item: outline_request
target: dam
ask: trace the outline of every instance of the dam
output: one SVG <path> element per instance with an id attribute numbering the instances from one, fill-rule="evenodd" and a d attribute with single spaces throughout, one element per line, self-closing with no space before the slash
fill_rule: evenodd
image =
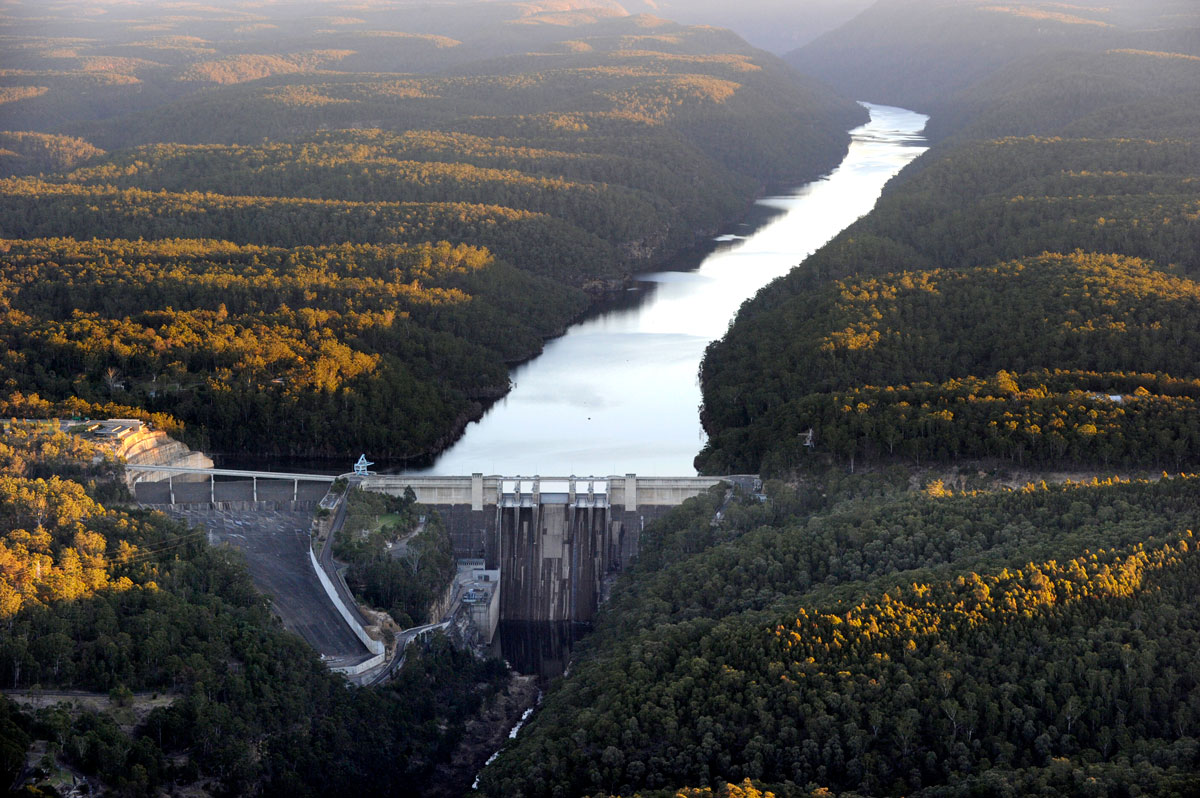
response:
<path id="1" fill-rule="evenodd" d="M 445 517 L 458 555 L 504 572 L 504 610 L 508 619 L 588 619 L 594 612 L 595 584 L 608 573 L 625 567 L 637 553 L 643 527 L 675 505 L 721 481 L 737 483 L 741 478 L 607 476 L 554 478 L 485 476 L 475 472 L 560 473 L 693 473 L 693 460 L 705 437 L 695 410 L 702 398 L 695 377 L 706 346 L 723 335 L 741 304 L 768 282 L 782 276 L 875 205 L 886 182 L 926 149 L 921 132 L 928 117 L 903 109 L 865 103 L 872 121 L 854 130 L 848 156 L 833 173 L 784 195 L 761 198 L 755 205 L 765 214 L 716 239 L 715 248 L 694 270 L 653 272 L 637 276 L 636 302 L 622 302 L 573 326 L 565 335 L 547 342 L 543 354 L 511 371 L 513 390 L 468 427 L 466 434 L 417 476 L 368 476 L 363 487 L 395 494 L 411 487 L 420 502 L 436 507 Z M 198 501 L 246 507 L 287 508 L 299 501 L 320 499 L 325 487 L 296 477 L 244 472 L 237 486 L 200 475 L 136 486 L 142 503 L 172 505 Z M 753 491 L 752 477 L 741 486 Z"/>
<path id="2" fill-rule="evenodd" d="M 457 559 L 479 562 L 485 570 L 499 571 L 500 619 L 532 622 L 591 622 L 598 607 L 605 578 L 627 566 L 636 556 L 645 525 L 689 499 L 723 484 L 753 492 L 760 486 L 755 475 L 731 476 L 486 476 L 478 473 L 467 476 L 381 475 L 347 476 L 363 490 L 402 496 L 411 490 L 419 502 L 437 510 L 444 519 Z M 139 504 L 162 509 L 202 508 L 274 511 L 298 506 L 299 499 L 314 507 L 336 476 L 161 466 L 137 466 L 137 473 L 157 475 L 158 481 L 137 480 L 133 485 Z M 168 474 L 194 481 L 161 479 Z"/>
<path id="3" fill-rule="evenodd" d="M 755 478 L 638 477 L 628 473 L 693 474 L 693 457 L 705 440 L 695 410 L 701 399 L 695 373 L 708 343 L 722 336 L 739 306 L 765 284 L 787 272 L 874 205 L 886 181 L 925 149 L 920 133 L 927 117 L 900 109 L 868 104 L 872 122 L 854 131 L 848 157 L 835 172 L 785 195 L 761 198 L 756 204 L 762 214 L 715 240 L 715 248 L 696 269 L 638 274 L 634 302 L 620 302 L 572 327 L 565 335 L 547 342 L 543 354 L 511 371 L 513 390 L 470 427 L 464 437 L 417 476 L 367 476 L 364 488 L 398 495 L 410 487 L 419 500 L 444 515 L 458 557 L 502 580 L 503 619 L 492 604 L 474 606 L 492 629 L 499 619 L 511 627 L 537 627 L 538 633 L 511 635 L 504 644 L 506 657 L 529 662 L 555 660 L 560 674 L 579 621 L 593 618 L 606 576 L 627 566 L 639 552 L 644 527 L 682 501 L 724 481 L 754 492 Z M 181 467 L 200 463 L 140 457 L 133 488 L 140 503 L 170 511 L 259 514 L 314 510 L 335 477 Z M 316 581 L 307 557 L 294 558 L 296 573 L 273 574 L 271 540 L 249 549 L 247 529 L 238 525 L 228 539 L 245 549 L 250 566 L 271 593 L 271 578 L 287 576 L 289 592 L 300 580 Z M 605 473 L 619 476 L 558 478 L 482 476 L 500 470 L 516 473 Z M 288 607 L 313 616 L 309 602 L 293 601 Z M 547 626 L 568 630 L 566 639 L 543 632 Z"/>
<path id="4" fill-rule="evenodd" d="M 644 526 L 685 501 L 724 483 L 753 493 L 761 487 L 755 475 L 720 477 L 646 477 L 633 474 L 601 477 L 487 476 L 477 473 L 467 476 L 382 475 L 346 476 L 364 490 L 400 496 L 411 490 L 418 502 L 437 510 L 446 522 L 456 559 L 479 562 L 485 570 L 500 572 L 500 621 L 591 622 L 598 607 L 605 578 L 623 568 L 637 556 Z M 164 509 L 194 507 L 269 511 L 296 507 L 301 499 L 313 508 L 336 476 L 146 465 L 136 467 L 135 495 L 142 505 Z M 182 477 L 192 481 L 180 482 L 163 476 Z M 146 481 L 144 475 L 155 475 L 157 481 Z"/>
<path id="5" fill-rule="evenodd" d="M 757 487 L 757 477 L 640 477 L 634 474 L 603 477 L 505 477 L 476 474 L 469 476 L 368 476 L 359 483 L 363 489 L 401 496 L 410 489 L 420 503 L 437 508 L 447 523 L 457 558 L 481 560 L 500 573 L 500 619 L 507 621 L 591 622 L 598 607 L 605 577 L 620 570 L 637 555 L 644 525 L 681 503 L 722 483 L 737 483 L 752 491 Z"/>

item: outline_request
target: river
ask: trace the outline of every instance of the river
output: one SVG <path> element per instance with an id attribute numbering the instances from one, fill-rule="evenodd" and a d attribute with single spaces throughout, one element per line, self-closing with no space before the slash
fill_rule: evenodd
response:
<path id="1" fill-rule="evenodd" d="M 624 474 L 675 476 L 696 474 L 691 462 L 706 440 L 699 422 L 698 366 L 707 345 L 724 334 L 741 304 L 766 284 L 784 274 L 874 207 L 887 181 L 926 149 L 921 133 L 928 117 L 907 110 L 864 103 L 871 121 L 851 132 L 852 141 L 845 159 L 832 173 L 787 194 L 758 199 L 760 224 L 748 222 L 718 239 L 714 250 L 692 269 L 639 274 L 631 301 L 582 321 L 548 344 L 540 356 L 512 370 L 512 391 L 467 428 L 462 438 L 425 469 L 411 473 L 443 475 L 485 474 L 578 476 Z"/>

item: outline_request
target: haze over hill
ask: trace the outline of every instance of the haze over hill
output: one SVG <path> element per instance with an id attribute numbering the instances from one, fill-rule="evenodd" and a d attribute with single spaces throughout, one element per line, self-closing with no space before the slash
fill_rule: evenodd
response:
<path id="1" fill-rule="evenodd" d="M 734 30 L 754 45 L 776 53 L 784 53 L 801 46 L 848 21 L 872 4 L 872 0 L 750 0 L 734 3 L 723 0 L 621 0 L 621 5 L 632 13 L 647 12 L 690 24 L 714 25 Z"/>
<path id="2" fill-rule="evenodd" d="M 1083 0 L 1069 4 L 1053 2 L 996 3 L 989 0 L 881 0 L 851 22 L 784 56 L 799 71 L 823 78 L 848 96 L 910 107 L 933 115 L 930 134 L 936 139 L 963 125 L 962 114 L 987 104 L 1015 130 L 1027 125 L 1026 113 L 1061 113 L 1073 119 L 1084 107 L 1098 113 L 1140 91 L 1144 100 L 1177 92 L 1171 71 L 1151 70 L 1129 59 L 1131 55 L 1193 56 L 1200 52 L 1200 9 L 1187 0 L 1148 0 L 1136 3 Z M 997 105 L 999 95 L 1024 92 L 1030 108 Z M 1047 92 L 1057 92 L 1060 103 L 1070 91 L 1072 103 L 1061 109 Z"/>

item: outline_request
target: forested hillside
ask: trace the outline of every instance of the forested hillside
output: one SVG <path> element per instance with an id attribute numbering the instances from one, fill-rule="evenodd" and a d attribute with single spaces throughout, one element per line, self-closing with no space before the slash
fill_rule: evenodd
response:
<path id="1" fill-rule="evenodd" d="M 270 248 L 188 239 L 147 241 L 35 239 L 8 241 L 0 275 L 7 294 L 7 311 L 0 321 L 0 336 L 5 342 L 4 368 L 17 387 L 46 399 L 69 396 L 99 408 L 109 402 L 143 408 L 186 422 L 185 437 L 218 450 L 337 454 L 351 440 L 371 440 L 373 450 L 403 453 L 435 450 L 449 433 L 448 423 L 478 413 L 478 401 L 501 395 L 508 388 L 504 363 L 538 347 L 542 338 L 562 328 L 585 303 L 568 289 L 496 262 L 486 251 L 459 245 L 340 245 L 328 247 Z M 61 404 L 46 411 L 79 412 L 75 405 Z"/>
<path id="2" fill-rule="evenodd" d="M 349 492 L 346 521 L 334 545 L 338 561 L 347 563 L 346 581 L 358 599 L 366 605 L 385 608 L 402 629 L 438 622 L 441 618 L 429 617 L 430 610 L 446 592 L 457 572 L 453 546 L 441 517 L 415 502 L 415 496 L 392 496 L 356 489 Z"/>
<path id="3" fill-rule="evenodd" d="M 12 45 L 2 75 L 0 178 L 5 357 L 2 370 L 9 403 L 65 413 L 109 403 L 161 414 L 187 437 L 221 452 L 338 456 L 365 449 L 392 460 L 427 456 L 450 443 L 465 423 L 507 390 L 506 371 L 631 275 L 695 246 L 739 214 L 765 185 L 806 180 L 835 165 L 863 112 L 728 32 L 626 14 L 618 3 L 319 4 L 189 6 L 180 14 L 117 3 L 66 3 L 43 15 L 41 4 L 18 1 L 0 15 Z"/>
<path id="4" fill-rule="evenodd" d="M 709 347 L 701 373 L 708 444 L 696 460 L 702 472 L 778 475 L 762 497 L 730 498 L 720 488 L 646 529 L 638 563 L 621 580 L 578 660 L 523 733 L 483 775 L 487 795 L 759 796 L 1189 796 L 1200 793 L 1200 696 L 1196 477 L 1129 479 L 1115 474 L 1191 471 L 1200 463 L 1197 182 L 1196 68 L 1200 55 L 1196 7 L 1183 2 L 1020 3 L 882 0 L 858 19 L 809 46 L 792 59 L 862 98 L 931 112 L 935 147 L 901 174 L 873 212 L 743 306 L 725 338 Z M 1048 486 L 1064 470 L 1100 478 Z"/>
<path id="5" fill-rule="evenodd" d="M 706 391 L 703 422 L 716 433 L 697 463 L 716 474 L 762 469 L 780 474 L 805 461 L 811 448 L 845 461 L 905 458 L 919 461 L 998 456 L 1017 464 L 1064 466 L 1085 464 L 1193 467 L 1200 462 L 1200 382 L 1193 355 L 1200 345 L 1200 286 L 1190 280 L 1170 277 L 1135 259 L 1077 253 L 1026 258 L 989 267 L 921 271 L 845 280 L 804 293 L 776 311 L 746 320 L 705 359 Z"/>
<path id="6" fill-rule="evenodd" d="M 823 453 L 843 463 L 990 457 L 1056 467 L 1133 465 L 1181 469 L 1200 463 L 1194 397 L 1197 372 L 1190 323 L 1200 230 L 1195 185 L 1200 178 L 1197 127 L 1191 123 L 1200 57 L 1136 50 L 1156 17 L 1118 5 L 1106 8 L 1103 49 L 1098 51 L 1089 26 L 1027 12 L 1015 15 L 1020 24 L 1083 25 L 1070 50 L 1042 52 L 1036 62 L 998 66 L 944 106 L 942 144 L 903 173 L 873 212 L 746 306 L 726 338 L 709 349 L 703 365 L 704 421 L 711 438 L 696 464 L 710 473 L 760 469 L 781 474 Z M 1200 49 L 1194 33 L 1177 24 L 1153 35 Z M 1019 28 L 1006 34 L 1031 47 L 1045 39 Z M 837 35 L 851 38 L 864 34 L 870 14 Z M 927 69 L 941 72 L 951 55 L 930 54 Z M 913 13 L 942 10 L 938 3 L 917 3 Z M 993 8 L 973 8 L 972 15 L 999 13 Z M 1081 75 L 1099 91 L 1081 90 Z M 885 50 L 878 58 L 899 57 L 900 50 Z"/>
<path id="7" fill-rule="evenodd" d="M 394 795 L 417 795 L 437 764 L 448 758 L 467 717 L 508 681 L 502 665 L 451 648 L 443 638 L 409 655 L 409 663 L 387 687 L 349 690 L 299 637 L 283 631 L 232 548 L 210 548 L 204 530 L 190 530 L 158 513 L 116 509 L 96 499 L 124 491 L 116 465 L 78 439 L 51 429 L 14 424 L 0 439 L 5 472 L 0 485 L 0 682 L 6 689 L 83 690 L 113 697 L 110 711 L 72 713 L 58 706 L 23 715 L 8 698 L 0 697 L 0 776 L 10 785 L 25 766 L 25 751 L 33 741 L 49 741 L 50 756 L 127 796 L 151 796 L 192 784 L 228 795 L 360 795 L 380 788 Z M 131 730 L 128 707 L 152 693 L 169 699 Z"/>
<path id="8" fill-rule="evenodd" d="M 550 697 L 518 740 L 485 774 L 484 793 L 499 796 L 611 794 L 672 795 L 680 785 L 709 786 L 748 779 L 780 795 L 1193 795 L 1200 786 L 1196 717 L 1200 717 L 1199 614 L 1194 599 L 1200 564 L 1192 531 L 1200 517 L 1195 477 L 1145 483 L 1113 482 L 952 497 L 944 488 L 907 496 L 887 487 L 900 479 L 862 478 L 824 487 L 825 497 L 774 485 L 768 505 L 752 500 L 725 506 L 720 521 L 713 520 L 723 495 L 697 499 L 645 531 L 642 557 L 612 598 L 571 675 Z"/>

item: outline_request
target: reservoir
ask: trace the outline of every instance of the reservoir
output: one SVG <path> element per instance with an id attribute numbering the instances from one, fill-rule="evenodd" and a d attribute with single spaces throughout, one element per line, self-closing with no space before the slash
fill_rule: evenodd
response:
<path id="1" fill-rule="evenodd" d="M 511 371 L 512 391 L 467 428 L 462 438 L 420 473 L 438 475 L 496 474 L 517 475 L 604 475 L 633 473 L 649 476 L 695 475 L 692 460 L 706 441 L 697 416 L 701 398 L 697 371 L 707 345 L 723 335 L 743 302 L 772 280 L 785 274 L 874 206 L 886 182 L 926 149 L 921 133 L 928 117 L 903 109 L 866 104 L 871 121 L 851 132 L 852 142 L 844 161 L 828 175 L 787 194 L 759 199 L 759 210 L 773 215 L 757 226 L 743 225 L 718 238 L 716 248 L 694 269 L 640 274 L 632 301 L 589 318 L 546 345 L 543 354 Z"/>

